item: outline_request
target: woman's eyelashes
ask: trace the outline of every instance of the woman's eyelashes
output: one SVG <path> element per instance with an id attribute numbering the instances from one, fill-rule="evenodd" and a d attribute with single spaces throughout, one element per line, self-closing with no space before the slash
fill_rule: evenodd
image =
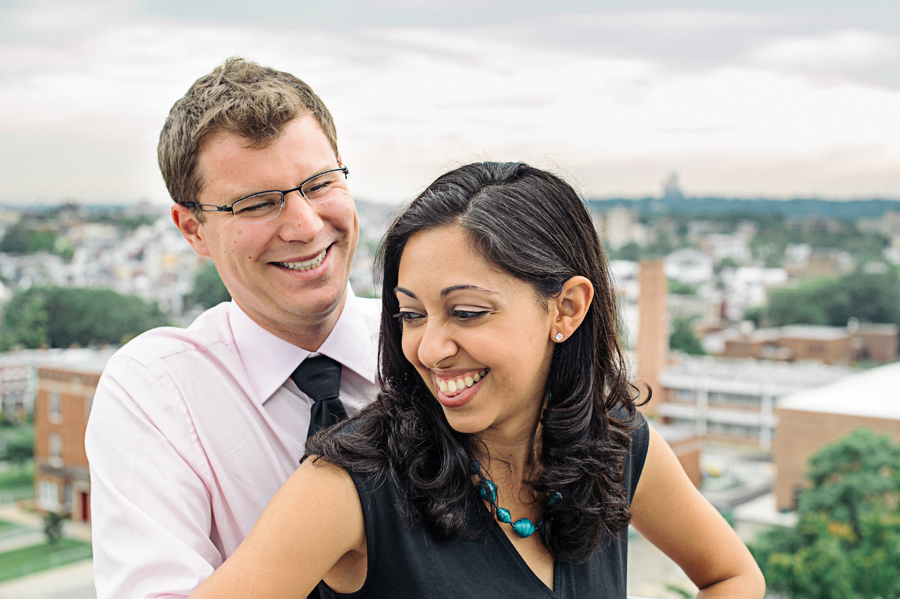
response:
<path id="1" fill-rule="evenodd" d="M 405 310 L 401 310 L 394 316 L 404 325 L 412 325 L 421 322 L 425 317 L 424 315 L 419 313 Z"/>
<path id="2" fill-rule="evenodd" d="M 463 322 L 470 322 L 478 319 L 488 314 L 489 310 L 471 307 L 466 307 L 464 308 L 457 308 L 453 310 L 452 315 L 456 319 Z"/>
<path id="3" fill-rule="evenodd" d="M 462 323 L 466 323 L 475 321 L 490 313 L 490 309 L 471 306 L 453 307 L 449 313 L 451 318 Z M 417 325 L 424 321 L 426 314 L 419 312 L 401 308 L 395 316 L 403 325 Z"/>

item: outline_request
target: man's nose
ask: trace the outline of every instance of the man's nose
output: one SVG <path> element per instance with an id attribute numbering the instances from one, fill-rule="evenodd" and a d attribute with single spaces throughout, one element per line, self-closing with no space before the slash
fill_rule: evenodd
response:
<path id="1" fill-rule="evenodd" d="M 324 227 L 324 222 L 315 206 L 308 202 L 299 191 L 293 191 L 285 195 L 285 203 L 282 213 L 278 218 L 280 235 L 284 240 L 309 242 L 314 241 Z"/>

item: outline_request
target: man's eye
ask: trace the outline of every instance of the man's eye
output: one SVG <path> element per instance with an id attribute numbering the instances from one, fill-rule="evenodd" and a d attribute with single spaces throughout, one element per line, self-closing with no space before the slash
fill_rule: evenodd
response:
<path id="1" fill-rule="evenodd" d="M 466 322 L 472 321 L 484 316 L 489 312 L 486 310 L 473 311 L 471 310 L 460 310 L 458 309 L 453 311 L 453 316 L 457 319 Z"/>
<path id="2" fill-rule="evenodd" d="M 305 193 L 308 195 L 315 195 L 320 194 L 325 192 L 332 183 L 331 181 L 320 181 L 322 182 L 317 182 L 313 185 L 305 189 Z"/>
<path id="3" fill-rule="evenodd" d="M 272 210 L 279 203 L 273 199 L 268 198 L 246 200 L 238 203 L 233 208 L 236 215 L 247 215 L 259 212 L 264 212 Z"/>
<path id="4" fill-rule="evenodd" d="M 425 318 L 424 315 L 414 312 L 406 311 L 401 311 L 394 316 L 403 324 L 406 325 L 416 324 L 420 322 Z"/>

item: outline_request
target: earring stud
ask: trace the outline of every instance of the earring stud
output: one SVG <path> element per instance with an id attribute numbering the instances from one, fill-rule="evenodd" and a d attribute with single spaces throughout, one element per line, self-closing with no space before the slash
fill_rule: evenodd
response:
<path id="1" fill-rule="evenodd" d="M 558 341 L 562 341 L 563 339 L 563 334 L 561 333 L 557 333 L 555 336 L 555 340 Z"/>

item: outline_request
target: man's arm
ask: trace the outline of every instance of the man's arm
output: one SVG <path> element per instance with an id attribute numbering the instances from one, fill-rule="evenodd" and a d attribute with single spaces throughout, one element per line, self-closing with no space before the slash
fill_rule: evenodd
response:
<path id="1" fill-rule="evenodd" d="M 209 536 L 213 528 L 207 468 L 180 399 L 155 375 L 129 357 L 116 355 L 109 363 L 100 381 L 93 404 L 86 435 L 86 448 L 90 466 L 95 579 L 98 599 L 122 599 L 186 597 L 222 563 L 222 557 Z"/>

